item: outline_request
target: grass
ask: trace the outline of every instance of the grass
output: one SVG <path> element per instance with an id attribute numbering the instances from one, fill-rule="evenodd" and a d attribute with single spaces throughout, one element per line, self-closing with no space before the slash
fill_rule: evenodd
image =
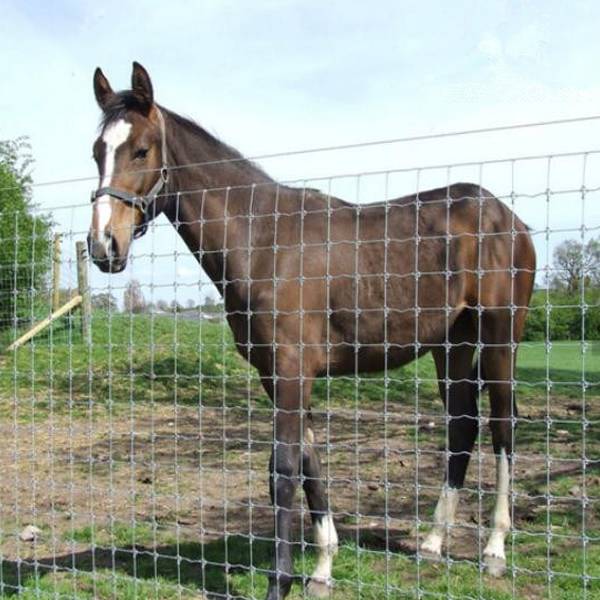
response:
<path id="1" fill-rule="evenodd" d="M 5 356 L 0 376 L 0 397 L 34 398 L 39 412 L 52 400 L 54 410 L 88 408 L 90 402 L 118 405 L 144 398 L 159 402 L 212 405 L 243 405 L 251 395 L 252 401 L 264 406 L 269 405 L 255 371 L 236 352 L 229 328 L 221 324 L 142 315 L 107 314 L 96 311 L 93 319 L 91 348 L 83 346 L 77 320 L 60 322 L 26 346 Z M 548 347 L 542 342 L 528 342 L 521 345 L 517 373 L 519 391 L 526 396 L 546 397 L 549 393 L 581 398 L 584 384 L 588 395 L 600 394 L 600 342 L 588 342 L 584 356 L 579 342 L 559 342 Z M 415 393 L 415 379 L 419 380 L 419 396 L 424 402 L 437 401 L 437 379 L 430 354 L 406 366 L 389 371 L 387 384 L 380 373 L 318 380 L 314 385 L 313 400 L 315 406 L 353 406 L 354 402 L 380 402 L 386 393 L 390 400 L 412 398 Z"/>
<path id="2" fill-rule="evenodd" d="M 270 563 L 270 544 L 261 540 L 250 541 L 246 536 L 232 535 L 227 538 L 204 544 L 164 540 L 154 549 L 140 544 L 120 546 L 113 552 L 98 545 L 86 552 L 76 552 L 65 560 L 72 571 L 49 572 L 49 565 L 38 565 L 37 572 L 32 568 L 3 562 L 2 581 L 5 596 L 19 592 L 22 598 L 104 598 L 143 599 L 198 598 L 203 590 L 209 597 L 263 599 L 268 582 L 265 575 Z M 545 542 L 517 539 L 507 547 L 509 571 L 504 579 L 491 579 L 471 560 L 447 560 L 437 563 L 418 561 L 415 556 L 399 553 L 387 553 L 366 543 L 361 545 L 346 543 L 342 545 L 334 563 L 333 575 L 336 585 L 331 597 L 335 600 L 354 598 L 369 600 L 431 597 L 506 600 L 514 598 L 561 598 L 573 600 L 583 597 L 583 572 L 590 578 L 587 583 L 587 598 L 600 598 L 600 547 L 589 547 L 585 557 L 582 548 L 573 547 L 567 552 L 546 552 Z M 315 564 L 315 553 L 309 548 L 302 555 L 296 551 L 295 568 L 298 577 L 289 598 L 293 600 L 304 598 L 302 581 L 308 577 Z"/>
<path id="3" fill-rule="evenodd" d="M 508 576 L 494 581 L 479 569 L 477 541 L 466 553 L 452 553 L 450 560 L 439 564 L 418 561 L 414 553 L 401 544 L 386 552 L 385 543 L 367 528 L 361 529 L 361 519 L 347 519 L 341 523 L 347 531 L 334 566 L 334 600 L 395 598 L 564 598 L 568 600 L 584 597 L 600 599 L 600 509 L 600 479 L 594 462 L 584 480 L 580 467 L 583 455 L 595 462 L 600 456 L 599 402 L 600 398 L 600 342 L 590 343 L 583 355 L 581 343 L 556 341 L 549 347 L 540 342 L 526 342 L 520 348 L 517 376 L 522 420 L 516 439 L 524 452 L 552 453 L 552 458 L 576 461 L 580 470 L 556 473 L 546 482 L 545 473 L 527 473 L 521 480 L 519 491 L 532 500 L 508 540 Z M 220 324 L 141 315 L 96 314 L 93 321 L 93 342 L 90 349 L 82 344 L 77 321 L 61 321 L 32 343 L 3 357 L 0 372 L 0 401 L 7 423 L 14 418 L 27 424 L 63 414 L 74 423 L 87 423 L 91 413 L 98 421 L 130 412 L 131 404 L 229 407 L 270 406 L 254 371 L 237 355 L 229 330 Z M 70 598 L 200 598 L 203 590 L 211 598 L 264 598 L 271 543 L 257 537 L 250 539 L 243 530 L 199 543 L 200 531 L 178 533 L 179 529 L 136 516 L 135 522 L 120 520 L 63 526 L 60 542 L 72 550 L 30 565 L 4 551 L 0 571 L 1 596 L 20 595 L 23 599 Z M 441 415 L 434 364 L 428 355 L 412 365 L 390 371 L 387 383 L 380 374 L 317 381 L 312 396 L 316 408 L 381 408 L 384 395 L 413 411 L 417 376 L 420 410 Z M 298 578 L 308 577 L 316 559 L 311 547 L 295 555 Z M 583 522 L 582 500 L 571 491 L 584 486 L 590 502 Z M 291 600 L 304 598 L 301 581 L 292 588 Z M 432 433 L 434 443 L 443 443 L 443 430 Z M 584 407 L 589 423 L 584 431 L 582 415 Z M 242 450 L 231 450 L 231 465 Z M 583 534 L 591 538 L 584 549 Z M 548 407 L 553 421 L 546 421 Z"/>
<path id="4" fill-rule="evenodd" d="M 586 393 L 590 395 L 600 395 L 600 341 L 588 341 L 584 344 L 576 341 L 555 341 L 547 345 L 543 342 L 525 342 L 519 347 L 517 379 L 519 379 L 521 391 L 544 395 L 550 390 L 555 394 L 560 394 L 575 398 L 580 398 L 585 384 Z"/>

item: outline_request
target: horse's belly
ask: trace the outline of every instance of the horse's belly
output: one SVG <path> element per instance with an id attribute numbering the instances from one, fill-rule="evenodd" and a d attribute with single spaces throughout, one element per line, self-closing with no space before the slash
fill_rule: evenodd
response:
<path id="1" fill-rule="evenodd" d="M 329 369 L 319 373 L 320 376 L 327 375 L 345 375 L 357 373 L 379 372 L 398 367 L 410 362 L 424 352 L 414 346 L 408 347 L 400 347 L 382 344 L 367 346 L 359 346 L 357 351 L 354 346 L 344 345 L 330 348 Z"/>
<path id="2" fill-rule="evenodd" d="M 332 314 L 325 342 L 329 349 L 329 373 L 334 374 L 381 371 L 406 364 L 435 347 L 445 342 L 446 331 L 463 308 L 458 306 L 449 316 L 444 309 L 430 309 L 424 313 L 412 309 L 398 310 L 382 310 L 360 311 L 353 314 L 345 311 Z"/>

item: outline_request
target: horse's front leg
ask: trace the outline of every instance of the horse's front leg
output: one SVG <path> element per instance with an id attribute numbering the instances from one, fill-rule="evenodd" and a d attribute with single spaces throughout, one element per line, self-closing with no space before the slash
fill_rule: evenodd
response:
<path id="1" fill-rule="evenodd" d="M 333 559 L 338 549 L 338 537 L 330 510 L 327 491 L 321 476 L 321 463 L 318 451 L 314 446 L 314 434 L 312 428 L 305 423 L 304 430 L 304 444 L 302 461 L 303 469 L 303 484 L 312 517 L 314 541 L 318 551 L 317 563 L 307 587 L 307 595 L 322 598 L 327 598 L 331 596 L 332 580 L 331 576 Z"/>
<path id="2" fill-rule="evenodd" d="M 292 546 L 291 541 L 292 505 L 299 480 L 302 398 L 302 378 L 290 378 L 280 375 L 275 382 L 273 398 L 275 414 L 274 425 L 274 440 L 270 464 L 270 487 L 271 499 L 274 509 L 275 533 L 275 546 L 267 596 L 267 600 L 283 600 L 290 590 L 293 578 Z"/>

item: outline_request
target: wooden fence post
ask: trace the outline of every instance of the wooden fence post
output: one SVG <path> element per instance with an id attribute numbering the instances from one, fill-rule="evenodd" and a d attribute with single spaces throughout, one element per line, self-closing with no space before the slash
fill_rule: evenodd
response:
<path id="1" fill-rule="evenodd" d="M 82 335 L 85 344 L 91 344 L 91 301 L 88 280 L 87 257 L 86 243 L 79 240 L 76 244 L 78 282 L 79 294 L 82 298 L 81 307 L 81 315 Z"/>
<path id="2" fill-rule="evenodd" d="M 53 245 L 53 260 L 52 283 L 52 312 L 57 311 L 60 307 L 60 278 L 61 256 L 61 236 L 57 232 L 54 236 Z"/>

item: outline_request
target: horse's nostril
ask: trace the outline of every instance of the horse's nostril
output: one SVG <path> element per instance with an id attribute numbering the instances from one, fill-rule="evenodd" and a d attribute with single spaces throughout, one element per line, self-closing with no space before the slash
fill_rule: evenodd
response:
<path id="1" fill-rule="evenodd" d="M 118 253 L 117 242 L 115 238 L 112 234 L 106 234 L 106 243 L 107 253 L 109 257 L 114 259 L 118 257 Z"/>
<path id="2" fill-rule="evenodd" d="M 105 261 L 111 255 L 112 249 L 109 243 L 105 244 L 89 236 L 88 237 L 88 247 L 89 253 L 91 257 L 94 261 Z"/>

